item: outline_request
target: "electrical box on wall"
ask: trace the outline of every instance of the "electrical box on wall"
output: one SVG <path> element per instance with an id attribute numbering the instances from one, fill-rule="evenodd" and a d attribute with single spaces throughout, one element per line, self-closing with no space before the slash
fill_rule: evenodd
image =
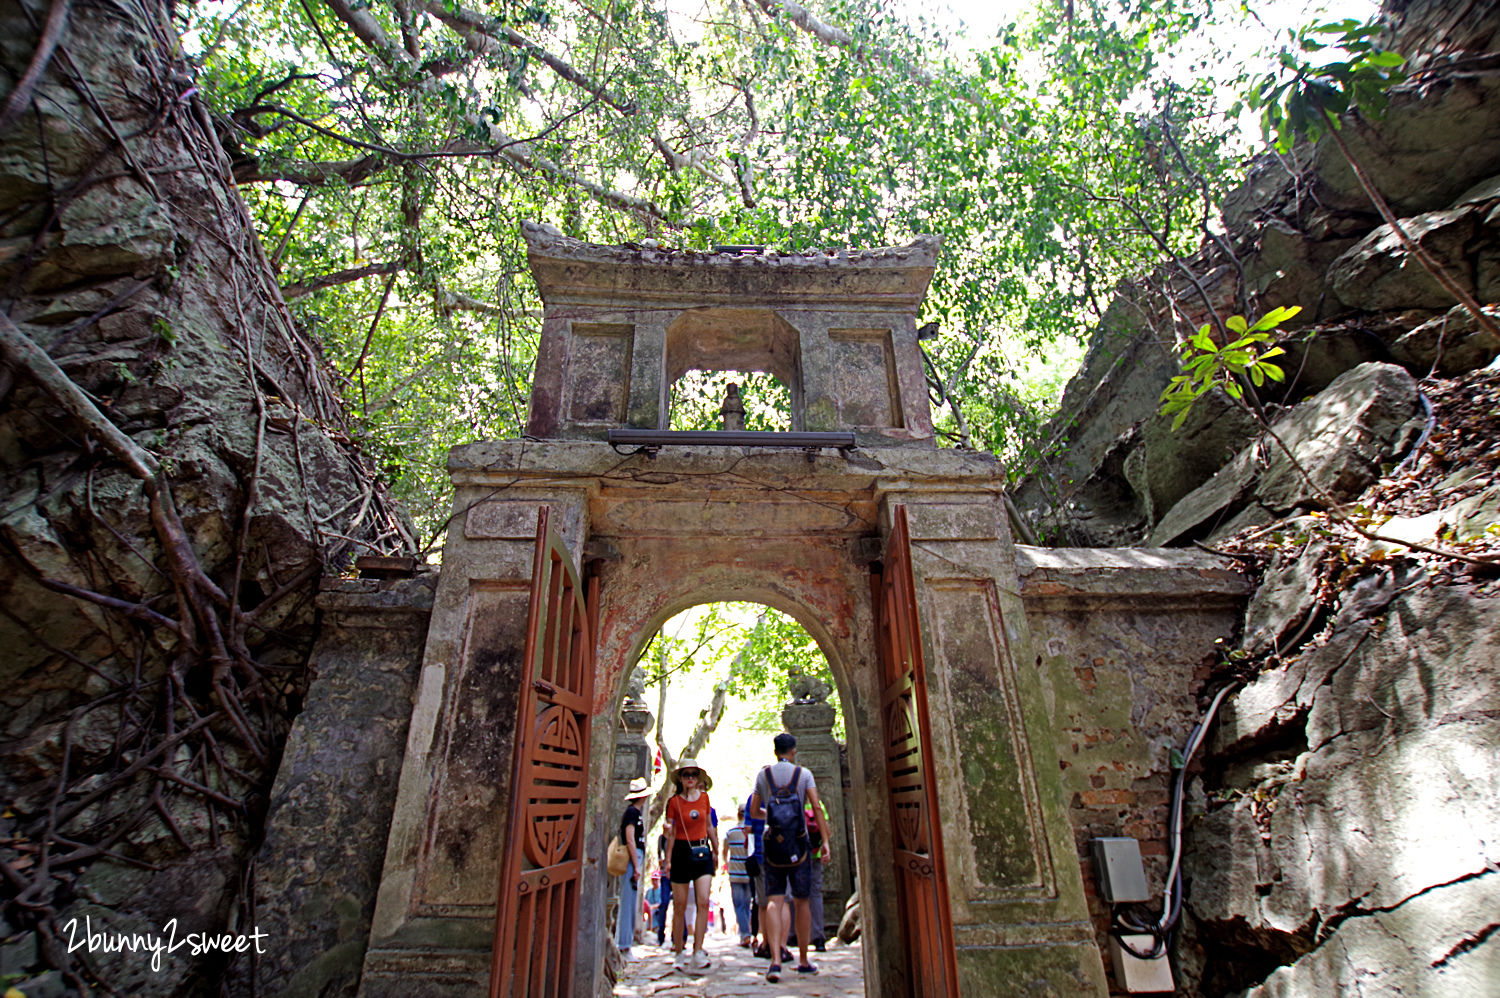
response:
<path id="1" fill-rule="evenodd" d="M 1109 941 L 1110 954 L 1116 981 L 1127 993 L 1159 993 L 1175 991 L 1170 962 L 1165 954 L 1155 959 L 1141 959 L 1125 949 L 1119 940 L 1112 936 Z M 1154 940 L 1150 934 L 1126 935 L 1123 939 L 1139 952 L 1150 953 Z"/>
<path id="2" fill-rule="evenodd" d="M 1138 843 L 1133 837 L 1099 837 L 1092 840 L 1092 852 L 1101 896 L 1107 903 L 1114 904 L 1150 901 L 1151 897 L 1146 881 Z"/>

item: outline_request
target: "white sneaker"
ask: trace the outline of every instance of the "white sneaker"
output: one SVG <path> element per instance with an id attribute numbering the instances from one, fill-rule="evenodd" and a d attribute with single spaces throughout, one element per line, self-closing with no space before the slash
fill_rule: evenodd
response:
<path id="1" fill-rule="evenodd" d="M 696 950 L 693 955 L 692 960 L 693 967 L 699 969 L 707 969 L 712 965 L 705 951 L 701 950 Z"/>
<path id="2" fill-rule="evenodd" d="M 637 958 L 632 948 L 627 947 L 619 949 L 621 960 L 624 962 L 635 962 Z"/>
<path id="3" fill-rule="evenodd" d="M 685 954 L 679 951 L 674 956 L 672 965 L 674 970 L 685 971 L 687 968 L 687 960 Z"/>

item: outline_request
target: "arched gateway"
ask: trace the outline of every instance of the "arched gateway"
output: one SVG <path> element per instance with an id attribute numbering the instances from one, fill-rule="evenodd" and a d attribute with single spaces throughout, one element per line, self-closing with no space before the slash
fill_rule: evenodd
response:
<path id="1" fill-rule="evenodd" d="M 449 460 L 457 495 L 418 682 L 360 990 L 368 998 L 493 994 L 592 997 L 602 989 L 606 879 L 600 860 L 620 805 L 610 794 L 612 731 L 629 671 L 645 640 L 674 612 L 708 600 L 756 600 L 790 613 L 816 638 L 831 663 L 848 719 L 853 818 L 865 906 L 867 993 L 880 996 L 1103 995 L 1103 975 L 1059 787 L 1053 741 L 1029 642 L 997 467 L 990 457 L 935 448 L 914 321 L 935 262 L 936 241 L 848 254 L 694 253 L 592 246 L 528 225 L 529 256 L 547 308 L 527 439 L 458 447 Z M 667 433 L 671 378 L 714 368 L 773 372 L 791 388 L 793 433 Z"/>

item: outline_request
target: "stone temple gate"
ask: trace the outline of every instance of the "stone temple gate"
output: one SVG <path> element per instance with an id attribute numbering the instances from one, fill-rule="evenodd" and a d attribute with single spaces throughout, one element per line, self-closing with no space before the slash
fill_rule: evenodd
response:
<path id="1" fill-rule="evenodd" d="M 1052 614 L 1111 597 L 1088 591 L 1096 564 L 1017 556 L 1004 510 L 1000 471 L 992 457 L 935 447 L 915 323 L 935 262 L 937 243 L 838 254 L 694 253 L 594 246 L 528 225 L 529 256 L 546 308 L 527 438 L 459 447 L 449 457 L 456 502 L 438 579 L 334 583 L 326 597 L 317 686 L 286 750 L 259 870 L 264 918 L 305 939 L 260 974 L 287 994 L 316 993 L 335 979 L 364 996 L 601 995 L 607 940 L 605 846 L 622 806 L 611 794 L 613 732 L 630 672 L 647 639 L 674 613 L 711 600 L 757 600 L 797 618 L 828 656 L 846 716 L 854 839 L 864 904 L 866 989 L 871 996 L 1102 995 L 1107 990 L 1059 762 L 1075 698 L 1057 688 L 1058 666 L 1091 640 L 1079 625 L 1035 648 L 1022 575 L 1041 580 Z M 670 383 L 691 369 L 771 371 L 789 388 L 793 413 L 787 433 L 669 433 Z M 1181 566 L 1170 597 L 1212 590 L 1226 607 L 1234 586 Z M 1108 578 L 1164 570 L 1117 559 Z M 335 847 L 314 837 L 331 820 L 344 837 Z M 1222 613 L 1185 642 L 1212 641 Z"/>

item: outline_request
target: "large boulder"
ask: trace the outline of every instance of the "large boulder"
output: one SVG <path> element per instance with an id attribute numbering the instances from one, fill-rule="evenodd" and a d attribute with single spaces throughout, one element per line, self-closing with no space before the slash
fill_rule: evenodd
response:
<path id="1" fill-rule="evenodd" d="M 1452 308 L 1442 315 L 1418 325 L 1396 339 L 1390 347 L 1393 358 L 1419 374 L 1435 371 L 1445 375 L 1457 375 L 1485 367 L 1492 363 L 1500 352 L 1500 340 L 1479 325 L 1473 313 L 1461 304 Z M 1500 321 L 1500 306 L 1490 305 L 1483 309 L 1493 320 Z"/>
<path id="2" fill-rule="evenodd" d="M 1258 523 L 1300 507 L 1320 507 L 1354 497 L 1378 477 L 1382 464 L 1389 462 L 1406 443 L 1409 424 L 1420 408 L 1416 384 L 1405 370 L 1390 364 L 1368 363 L 1345 373 L 1310 401 L 1295 408 L 1273 425 L 1271 432 L 1243 450 L 1208 482 L 1193 491 L 1163 516 L 1150 537 L 1151 546 L 1163 546 L 1186 537 L 1213 536 Z"/>
<path id="3" fill-rule="evenodd" d="M 1346 306 L 1373 312 L 1420 308 L 1443 308 L 1452 305 L 1454 298 L 1408 251 L 1399 235 L 1387 224 L 1371 232 L 1331 264 L 1328 277 L 1334 293 Z M 1468 206 L 1425 213 L 1400 220 L 1405 234 L 1448 271 L 1449 275 L 1470 294 L 1476 293 L 1468 251 L 1482 227 L 1478 210 Z"/>
<path id="4" fill-rule="evenodd" d="M 0 137 L 0 285 L 7 287 L 3 328 L 9 362 L 0 373 L 0 731 L 0 854 L 27 903 L 7 908 L 1 928 L 34 956 L 6 967 L 6 984 L 45 967 L 82 969 L 57 941 L 71 918 L 120 933 L 158 933 L 175 916 L 183 933 L 230 930 L 285 725 L 305 687 L 319 575 L 348 567 L 356 552 L 401 547 L 401 526 L 353 439 L 320 352 L 290 318 L 192 82 L 192 71 L 161 5 L 21 1 L 0 5 L 0 104 L 29 68 L 50 14 L 66 27 L 31 96 Z M 159 973 L 138 953 L 87 953 L 91 976 L 115 993 L 146 997 L 208 991 L 223 958 L 180 950 Z M 114 433 L 85 430 L 83 405 Z M 41 995 L 53 976 L 20 988 Z M 121 451 L 148 455 L 127 466 Z M 162 469 L 147 485 L 143 468 Z"/>
<path id="5" fill-rule="evenodd" d="M 1174 417 L 1155 412 L 1143 421 L 1138 441 L 1124 462 L 1123 473 L 1151 521 L 1157 519 L 1190 492 L 1208 480 L 1249 441 L 1256 436 L 1257 426 L 1255 418 L 1220 391 L 1213 391 L 1195 404 L 1180 427 L 1172 429 Z"/>
<path id="6" fill-rule="evenodd" d="M 1374 121 L 1357 119 L 1346 122 L 1342 136 L 1379 191 L 1390 201 L 1398 216 L 1410 216 L 1447 207 L 1466 190 L 1495 172 L 1495 164 L 1500 162 L 1500 118 L 1494 110 L 1500 95 L 1500 77 L 1487 73 L 1458 72 L 1436 71 L 1396 88 L 1384 116 Z M 1326 208 L 1370 210 L 1370 201 L 1337 145 L 1326 140 L 1319 143 L 1311 166 L 1317 201 Z"/>

